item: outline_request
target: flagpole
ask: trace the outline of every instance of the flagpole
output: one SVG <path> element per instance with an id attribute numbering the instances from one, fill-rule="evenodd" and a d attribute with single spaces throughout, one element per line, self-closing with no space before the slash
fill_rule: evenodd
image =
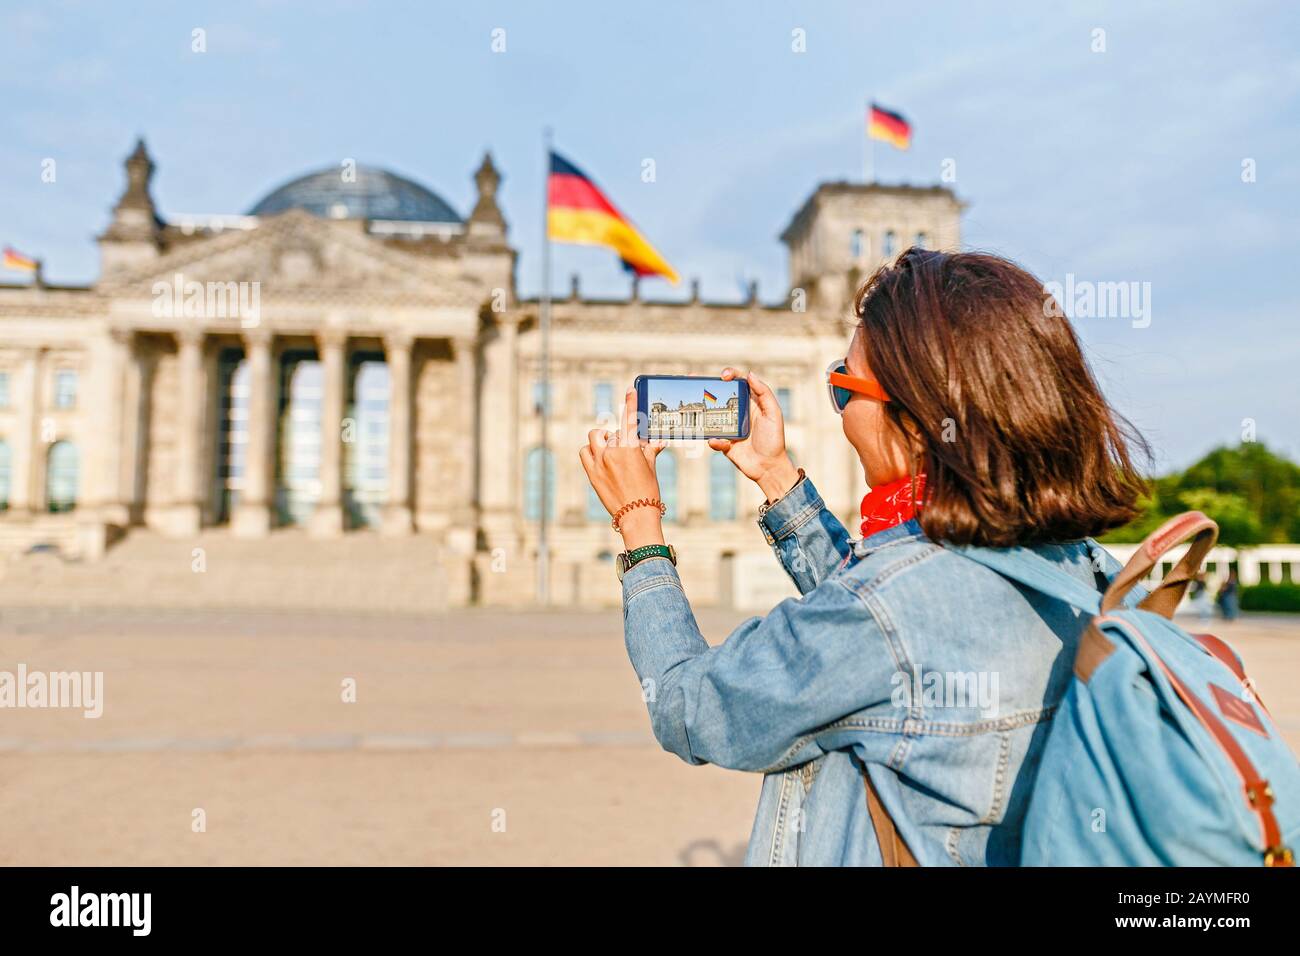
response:
<path id="1" fill-rule="evenodd" d="M 540 483 L 541 497 L 537 562 L 537 601 L 543 605 L 549 604 L 549 576 L 548 508 L 550 492 L 549 457 L 550 385 L 551 263 L 551 245 L 549 233 L 549 185 L 552 145 L 552 132 L 550 127 L 544 127 L 543 134 L 545 156 L 542 261 L 542 283 L 539 309 L 541 406 L 540 469 Z"/>

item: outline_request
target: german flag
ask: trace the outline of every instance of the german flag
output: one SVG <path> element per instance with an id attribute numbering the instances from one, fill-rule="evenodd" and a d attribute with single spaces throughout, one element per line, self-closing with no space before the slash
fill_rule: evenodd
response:
<path id="1" fill-rule="evenodd" d="M 614 206 L 588 176 L 567 160 L 552 151 L 548 181 L 547 229 L 549 238 L 559 242 L 605 246 L 617 252 L 625 269 L 639 276 L 661 275 L 675 284 L 679 281 L 678 274 L 646 240 L 624 215 Z"/>
<path id="2" fill-rule="evenodd" d="M 11 247 L 7 246 L 3 250 L 3 268 L 9 270 L 31 272 L 35 272 L 38 266 L 36 261 L 20 253 Z"/>
<path id="3" fill-rule="evenodd" d="M 911 128 L 909 123 L 898 113 L 883 108 L 872 102 L 869 107 L 868 126 L 868 137 L 888 142 L 900 150 L 907 150 L 910 144 Z"/>
<path id="4" fill-rule="evenodd" d="M 708 390 L 704 388 L 703 395 L 706 402 L 712 402 L 716 403 L 718 400 L 716 396 Z"/>

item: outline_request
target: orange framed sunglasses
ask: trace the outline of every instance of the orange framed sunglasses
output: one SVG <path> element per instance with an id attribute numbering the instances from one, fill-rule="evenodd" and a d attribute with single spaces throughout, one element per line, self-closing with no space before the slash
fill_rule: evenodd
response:
<path id="1" fill-rule="evenodd" d="M 848 374 L 846 362 L 843 358 L 832 362 L 827 370 L 827 387 L 831 402 L 836 414 L 842 415 L 848 403 L 855 393 L 883 402 L 890 402 L 889 398 L 879 383 L 872 379 L 861 378 Z"/>

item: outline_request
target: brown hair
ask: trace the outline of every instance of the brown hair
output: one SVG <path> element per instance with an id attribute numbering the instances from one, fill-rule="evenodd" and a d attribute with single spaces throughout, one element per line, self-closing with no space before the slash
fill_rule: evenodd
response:
<path id="1" fill-rule="evenodd" d="M 884 406 L 896 427 L 922 439 L 925 501 L 917 517 L 931 540 L 1000 547 L 1079 539 L 1125 524 L 1138 515 L 1137 500 L 1146 487 L 1130 456 L 1130 443 L 1150 459 L 1149 447 L 1128 421 L 1114 411 L 1102 395 L 1068 319 L 1040 282 L 1009 260 L 989 254 L 947 253 L 910 248 L 891 266 L 881 267 L 859 290 L 854 301 L 871 370 L 892 400 Z"/>

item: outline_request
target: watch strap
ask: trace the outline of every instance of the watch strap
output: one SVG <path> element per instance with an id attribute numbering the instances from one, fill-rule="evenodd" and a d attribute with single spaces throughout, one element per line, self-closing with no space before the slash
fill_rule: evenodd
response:
<path id="1" fill-rule="evenodd" d="M 671 546 L 663 544 L 650 544 L 626 551 L 627 558 L 626 567 L 630 568 L 641 561 L 654 557 L 662 557 L 668 559 L 675 565 L 676 561 L 676 556 Z"/>

